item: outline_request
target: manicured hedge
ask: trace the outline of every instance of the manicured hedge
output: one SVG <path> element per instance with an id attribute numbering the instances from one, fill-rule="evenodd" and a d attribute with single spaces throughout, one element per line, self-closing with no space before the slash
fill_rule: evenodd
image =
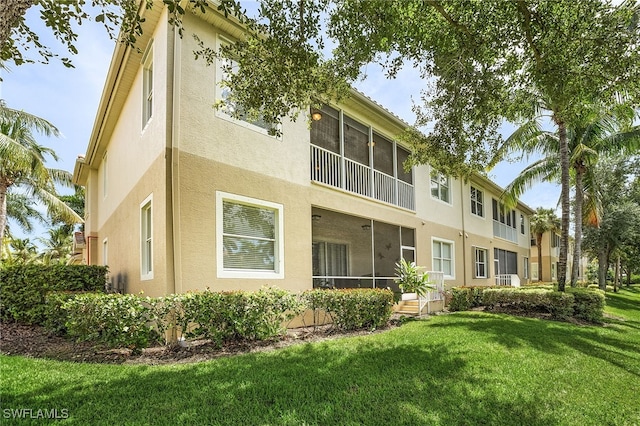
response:
<path id="1" fill-rule="evenodd" d="M 373 329 L 386 325 L 390 318 L 394 301 L 393 292 L 387 289 L 349 289 L 323 290 L 315 289 L 302 294 L 303 301 L 309 309 L 326 311 L 331 317 L 334 327 L 340 330 Z"/>
<path id="2" fill-rule="evenodd" d="M 165 306 L 164 311 L 168 313 L 172 312 L 175 317 L 173 321 L 178 327 L 184 337 L 192 339 L 197 338 L 210 339 L 218 344 L 232 340 L 266 340 L 278 337 L 286 332 L 284 324 L 300 312 L 302 305 L 298 298 L 292 293 L 273 287 L 267 287 L 255 292 L 234 291 L 230 292 L 218 292 L 204 291 L 171 296 L 164 299 Z M 173 322 L 169 318 L 168 323 Z"/>
<path id="3" fill-rule="evenodd" d="M 46 297 L 48 293 L 58 291 L 69 292 L 104 291 L 106 281 L 107 267 L 91 265 L 16 265 L 0 269 L 0 320 L 12 320 L 29 324 L 43 324 L 46 318 Z"/>
<path id="4" fill-rule="evenodd" d="M 550 286 L 531 286 L 527 287 L 459 287 L 451 289 L 451 301 L 448 310 L 455 311 L 462 311 L 483 305 L 487 311 L 499 307 L 506 308 L 525 313 L 536 313 L 543 312 L 551 314 L 552 318 L 562 320 L 573 318 L 594 323 L 602 323 L 605 301 L 604 293 L 598 289 L 567 288 L 565 293 L 556 291 Z"/>

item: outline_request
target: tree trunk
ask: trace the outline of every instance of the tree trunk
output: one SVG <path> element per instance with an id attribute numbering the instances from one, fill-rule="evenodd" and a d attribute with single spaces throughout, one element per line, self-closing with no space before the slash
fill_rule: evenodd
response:
<path id="1" fill-rule="evenodd" d="M 542 272 L 542 246 L 541 248 L 542 242 L 542 235 L 543 234 L 540 233 L 536 234 L 536 241 L 538 253 L 538 282 L 542 282 L 543 281 Z"/>
<path id="2" fill-rule="evenodd" d="M 562 208 L 561 227 L 561 240 L 558 267 L 558 291 L 564 292 L 565 290 L 568 251 L 570 216 L 570 196 L 569 192 L 570 187 L 569 174 L 569 158 L 567 134 L 567 130 L 564 122 L 560 120 L 554 115 L 554 120 L 558 126 L 560 150 L 561 174 L 561 204 Z"/>
<path id="3" fill-rule="evenodd" d="M 620 285 L 621 278 L 620 257 L 618 254 L 615 266 L 614 290 L 614 292 L 617 292 Z"/>
<path id="4" fill-rule="evenodd" d="M 606 247 L 601 247 L 598 252 L 598 285 L 601 290 L 606 290 L 606 276 L 609 264 L 608 263 L 608 256 Z"/>
<path id="5" fill-rule="evenodd" d="M 7 192 L 7 185 L 4 183 L 0 183 L 0 243 L 2 243 L 4 236 L 6 226 L 7 222 L 7 202 L 6 198 Z"/>
<path id="6" fill-rule="evenodd" d="M 4 46 L 11 36 L 12 30 L 18 25 L 20 18 L 24 16 L 27 10 L 36 3 L 36 0 L 3 0 L 3 5 L 0 9 L 0 46 Z"/>
<path id="7" fill-rule="evenodd" d="M 581 251 L 582 229 L 582 214 L 584 199 L 582 179 L 584 171 L 581 164 L 576 167 L 575 194 L 574 230 L 574 243 L 575 243 L 573 256 L 571 280 L 571 287 L 575 287 L 579 276 L 580 269 Z"/>

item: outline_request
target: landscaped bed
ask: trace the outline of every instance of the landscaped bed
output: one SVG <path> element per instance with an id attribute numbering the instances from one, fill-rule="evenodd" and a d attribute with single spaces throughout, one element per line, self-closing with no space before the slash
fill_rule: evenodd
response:
<path id="1" fill-rule="evenodd" d="M 640 425 L 640 288 L 635 286 L 607 296 L 607 314 L 602 325 L 586 325 L 482 312 L 463 312 L 437 316 L 374 333 L 289 346 L 275 350 L 222 357 L 194 364 L 148 365 L 105 365 L 34 359 L 21 356 L 0 356 L 2 414 L 29 413 L 54 409 L 72 424 L 249 424 L 432 425 L 473 424 L 510 425 Z"/>

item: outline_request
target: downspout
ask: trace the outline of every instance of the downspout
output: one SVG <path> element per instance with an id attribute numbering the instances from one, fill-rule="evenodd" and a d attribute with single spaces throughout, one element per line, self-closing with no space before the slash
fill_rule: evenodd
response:
<path id="1" fill-rule="evenodd" d="M 171 283 L 167 282 L 167 294 L 182 293 L 181 266 L 180 208 L 179 177 L 179 146 L 180 90 L 180 71 L 181 39 L 176 33 L 176 29 L 173 25 L 170 32 L 173 43 L 173 50 L 170 56 L 170 65 L 172 73 L 171 80 L 172 84 L 167 110 L 168 118 L 167 123 L 168 127 L 168 165 L 167 170 L 168 176 L 167 180 L 170 187 L 170 211 L 168 217 L 170 221 L 170 226 L 172 241 L 170 246 L 173 268 L 173 273 Z"/>
<path id="2" fill-rule="evenodd" d="M 467 275 L 466 246 L 466 241 L 467 235 L 465 225 L 465 217 L 464 194 L 464 182 L 461 178 L 460 182 L 461 184 L 461 209 L 462 231 L 462 238 L 463 256 L 462 254 L 463 262 L 463 285 L 467 287 Z"/>

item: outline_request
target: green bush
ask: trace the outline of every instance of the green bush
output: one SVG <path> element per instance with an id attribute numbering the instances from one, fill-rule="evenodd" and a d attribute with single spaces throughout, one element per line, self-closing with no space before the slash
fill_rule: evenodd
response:
<path id="1" fill-rule="evenodd" d="M 567 289 L 567 292 L 574 296 L 573 315 L 575 318 L 594 323 L 602 323 L 605 304 L 605 297 L 604 292 L 598 289 L 586 289 L 576 288 L 574 289 Z"/>
<path id="2" fill-rule="evenodd" d="M 92 265 L 15 265 L 0 269 L 0 320 L 10 320 L 30 324 L 44 324 L 46 317 L 46 297 L 49 292 L 62 291 L 76 291 L 80 292 L 93 291 L 104 291 L 106 279 L 107 267 Z"/>
<path id="3" fill-rule="evenodd" d="M 77 295 L 63 303 L 62 308 L 67 314 L 67 320 L 66 325 L 69 335 L 83 341 L 89 340 L 104 343 L 113 347 L 130 347 L 136 352 L 161 338 L 155 325 L 158 319 L 154 316 L 155 311 L 152 307 L 157 303 L 157 299 L 129 294 L 106 294 L 86 293 L 88 294 Z"/>
<path id="4" fill-rule="evenodd" d="M 544 288 L 497 288 L 484 291 L 483 303 L 488 309 L 492 309 L 496 306 L 506 307 L 527 313 L 542 312 L 550 313 L 553 319 L 566 320 L 573 316 L 582 319 L 588 317 L 597 318 L 597 314 L 591 310 L 595 308 L 592 301 L 590 305 L 587 301 L 591 301 L 590 295 L 591 291 L 579 289 L 573 289 L 569 292 L 562 292 L 554 291 Z M 586 302 L 578 302 L 583 299 Z"/>
<path id="5" fill-rule="evenodd" d="M 450 290 L 451 299 L 448 306 L 450 311 L 465 311 L 482 305 L 483 293 L 486 289 L 493 288 L 486 286 L 464 286 L 460 287 L 455 287 Z"/>
<path id="6" fill-rule="evenodd" d="M 374 329 L 385 326 L 390 318 L 394 301 L 392 292 L 387 289 L 349 289 L 327 290 L 315 289 L 303 293 L 302 298 L 309 309 L 326 311 L 332 318 L 334 327 L 340 330 Z"/>
<path id="7" fill-rule="evenodd" d="M 292 294 L 284 290 L 268 287 L 255 292 L 213 292 L 209 291 L 189 293 L 181 295 L 177 295 L 165 299 L 173 308 L 175 315 L 175 325 L 179 327 L 184 337 L 191 339 L 196 338 L 209 339 L 219 345 L 228 340 L 266 340 L 281 336 L 286 330 L 284 323 L 299 313 L 301 305 L 298 299 Z"/>

